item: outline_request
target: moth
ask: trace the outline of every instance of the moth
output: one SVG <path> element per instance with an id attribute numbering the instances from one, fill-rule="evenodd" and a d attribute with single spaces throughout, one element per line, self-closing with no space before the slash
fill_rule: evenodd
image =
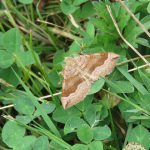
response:
<path id="1" fill-rule="evenodd" d="M 116 63 L 119 57 L 119 55 L 111 52 L 100 52 L 102 53 L 86 54 L 77 56 L 73 58 L 68 57 L 68 58 L 65 59 L 65 64 L 64 69 L 62 72 L 63 80 L 62 87 L 62 91 L 61 102 L 63 106 L 64 109 L 66 109 L 75 105 L 84 99 L 88 93 L 90 89 L 93 82 L 97 80 L 101 77 L 105 77 L 106 75 L 110 74 L 116 65 Z"/>

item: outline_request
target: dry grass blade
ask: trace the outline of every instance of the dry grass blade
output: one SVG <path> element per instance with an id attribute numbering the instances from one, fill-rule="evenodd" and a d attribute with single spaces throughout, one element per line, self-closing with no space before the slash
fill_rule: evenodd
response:
<path id="1" fill-rule="evenodd" d="M 57 27 L 51 28 L 51 30 L 52 32 L 59 35 L 67 38 L 73 40 L 80 40 L 80 38 L 76 36 L 71 34 L 71 33 L 60 30 L 59 28 L 64 28 L 59 26 L 58 26 L 46 21 L 43 21 L 38 19 L 37 21 L 40 22 L 47 24 L 49 24 Z"/>
<path id="2" fill-rule="evenodd" d="M 110 6 L 106 5 L 107 9 L 108 12 L 111 18 L 118 33 L 121 38 L 134 52 L 147 64 L 148 64 L 149 68 L 150 67 L 150 63 L 139 53 L 137 49 L 133 48 L 135 47 L 133 46 L 125 39 L 120 31 L 120 30 L 115 19 L 114 20 L 114 15 L 113 17 L 112 12 Z"/>
<path id="3" fill-rule="evenodd" d="M 41 101 L 44 99 L 51 98 L 53 96 L 57 96 L 61 94 L 61 92 L 57 92 L 59 93 L 55 93 L 52 95 L 48 95 L 40 97 L 39 98 L 38 100 Z M 2 110 L 13 107 L 15 106 L 12 104 L 2 107 L 0 107 L 0 110 Z"/>
<path id="4" fill-rule="evenodd" d="M 61 94 L 61 92 L 57 92 L 59 93 L 55 93 L 52 95 L 47 95 L 39 98 L 39 100 L 41 100 L 52 97 L 53 96 L 57 96 Z"/>
<path id="5" fill-rule="evenodd" d="M 80 27 L 77 23 L 74 18 L 70 13 L 68 16 L 68 17 L 70 21 L 75 28 L 80 28 Z M 62 0 L 59 1 L 62 2 Z"/>
<path id="6" fill-rule="evenodd" d="M 150 36 L 150 34 L 143 24 L 138 20 L 135 16 L 124 3 L 125 2 L 123 2 L 120 0 L 115 0 L 117 1 L 124 7 L 129 14 L 135 21 L 142 29 L 147 35 L 149 38 Z"/>
<path id="7" fill-rule="evenodd" d="M 12 104 L 2 107 L 0 107 L 0 110 L 2 110 L 13 107 L 15 106 Z"/>
<path id="8" fill-rule="evenodd" d="M 117 66 L 120 66 L 131 62 L 137 60 L 141 59 L 141 57 L 134 57 L 136 58 L 129 59 L 125 61 L 118 63 Z M 143 55 L 144 58 L 150 58 L 150 55 Z"/>
<path id="9" fill-rule="evenodd" d="M 13 87 L 13 86 L 4 80 L 0 78 L 0 83 L 6 86 L 7 87 Z"/>
<path id="10" fill-rule="evenodd" d="M 76 22 L 73 16 L 71 15 L 69 15 L 69 18 L 71 22 L 74 27 L 79 28 L 80 27 Z"/>
<path id="11" fill-rule="evenodd" d="M 128 70 L 128 72 L 132 72 L 136 70 L 144 68 L 150 66 L 147 64 L 143 65 L 142 65 L 138 67 Z"/>

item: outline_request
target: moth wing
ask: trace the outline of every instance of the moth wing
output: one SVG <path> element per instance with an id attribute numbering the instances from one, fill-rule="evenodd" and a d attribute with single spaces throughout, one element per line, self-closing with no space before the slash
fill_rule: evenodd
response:
<path id="1" fill-rule="evenodd" d="M 116 62 L 118 61 L 119 55 L 118 55 L 114 53 L 110 53 L 112 52 L 107 53 L 103 52 L 105 53 L 101 53 L 91 54 L 89 59 L 88 62 L 89 60 L 89 65 L 85 68 L 85 72 L 90 75 L 91 79 L 94 81 L 98 80 L 100 77 L 104 77 L 112 72 L 115 66 L 116 66 Z"/>
<path id="2" fill-rule="evenodd" d="M 95 81 L 99 79 L 101 77 L 103 77 L 111 73 L 114 68 L 119 57 L 120 56 L 114 53 L 97 53 L 95 54 L 86 55 L 82 55 L 72 58 L 68 58 L 64 61 L 66 61 L 66 64 L 63 72 L 62 73 L 62 74 L 64 78 L 62 86 L 62 96 L 61 100 L 62 104 L 65 109 L 70 107 L 74 105 L 83 100 L 88 93 L 91 87 L 91 81 Z"/>
<path id="3" fill-rule="evenodd" d="M 66 61 L 66 64 L 63 73 L 62 72 L 64 79 L 62 85 L 62 94 L 61 101 L 64 109 L 68 108 L 78 103 L 84 99 L 88 93 L 90 89 L 91 85 L 90 81 L 82 74 L 81 73 L 78 69 L 79 67 L 78 65 L 82 65 L 81 64 L 81 62 L 77 65 L 76 63 L 76 59 L 72 58 L 68 58 Z"/>

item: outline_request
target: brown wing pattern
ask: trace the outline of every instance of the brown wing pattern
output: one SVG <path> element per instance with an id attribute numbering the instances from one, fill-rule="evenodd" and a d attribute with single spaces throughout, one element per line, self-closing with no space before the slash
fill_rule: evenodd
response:
<path id="1" fill-rule="evenodd" d="M 86 62 L 83 60 L 86 59 L 83 55 L 81 60 L 80 56 L 79 56 L 75 58 L 68 58 L 64 61 L 66 61 L 66 64 L 64 70 L 62 74 L 63 74 L 64 79 L 62 87 L 62 96 L 61 100 L 62 104 L 65 109 L 70 107 L 76 104 L 85 98 L 85 97 L 88 93 L 89 90 L 91 86 L 91 84 L 85 76 L 80 72 L 81 68 L 83 69 Z M 78 62 L 80 63 L 77 63 Z"/>
<path id="2" fill-rule="evenodd" d="M 106 59 L 102 65 L 96 67 L 91 74 L 92 78 L 93 76 L 95 80 L 99 79 L 101 77 L 105 77 L 105 76 L 110 74 L 116 65 L 117 60 L 118 62 L 119 55 L 112 53 L 108 53 L 107 59 Z"/>
<path id="3" fill-rule="evenodd" d="M 62 87 L 62 96 L 61 101 L 64 108 L 68 108 L 76 104 L 85 98 L 85 97 L 88 93 L 90 89 L 91 85 L 92 82 L 99 79 L 100 76 L 104 76 L 103 77 L 107 75 L 112 71 L 115 66 L 116 62 L 117 61 L 119 57 L 117 54 L 111 53 L 95 53 L 97 54 L 86 55 L 82 55 L 72 58 L 68 58 L 65 60 L 66 64 L 64 70 L 62 74 L 63 74 L 64 79 Z"/>

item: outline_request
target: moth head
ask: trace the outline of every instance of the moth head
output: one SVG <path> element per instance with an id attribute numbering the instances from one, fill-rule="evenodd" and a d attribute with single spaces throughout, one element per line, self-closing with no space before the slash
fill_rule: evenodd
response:
<path id="1" fill-rule="evenodd" d="M 109 53 L 109 57 L 113 60 L 118 60 L 120 56 L 118 54 L 114 53 Z"/>

